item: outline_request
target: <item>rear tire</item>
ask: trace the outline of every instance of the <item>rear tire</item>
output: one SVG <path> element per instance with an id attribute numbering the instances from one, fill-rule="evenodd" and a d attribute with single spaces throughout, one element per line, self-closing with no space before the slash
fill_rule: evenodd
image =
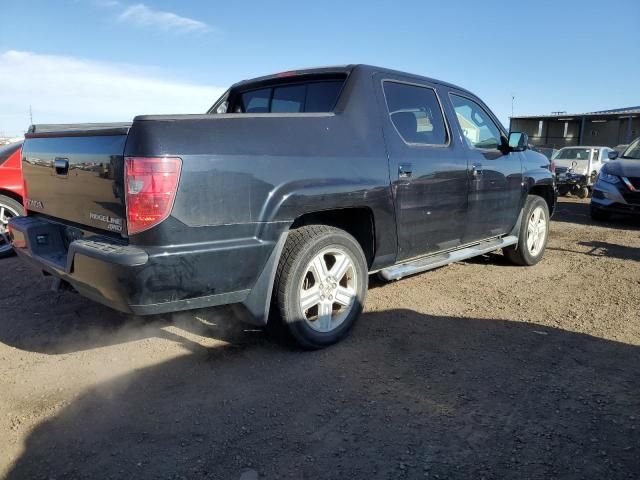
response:
<path id="1" fill-rule="evenodd" d="M 347 334 L 361 313 L 366 296 L 368 285 L 368 270 L 365 256 L 359 244 L 351 235 L 340 229 L 324 225 L 310 225 L 295 229 L 290 232 L 279 262 L 274 287 L 274 302 L 282 322 L 297 345 L 307 349 L 315 349 L 322 348 L 337 342 Z"/>
<path id="2" fill-rule="evenodd" d="M 589 195 L 589 188 L 585 186 L 579 188 L 576 193 L 579 198 L 582 199 L 586 199 Z"/>
<path id="3" fill-rule="evenodd" d="M 522 221 L 520 227 L 518 243 L 513 246 L 504 248 L 503 252 L 507 259 L 514 264 L 524 266 L 531 266 L 536 264 L 542 259 L 548 239 L 549 231 L 549 211 L 547 203 L 542 197 L 535 195 L 529 195 L 523 208 Z"/>
<path id="4" fill-rule="evenodd" d="M 594 207 L 592 204 L 590 207 L 590 216 L 592 220 L 600 222 L 608 221 L 610 218 L 610 213 L 602 210 L 597 207 Z"/>
<path id="5" fill-rule="evenodd" d="M 24 208 L 20 203 L 10 197 L 4 195 L 0 195 L 0 258 L 4 258 L 13 255 L 14 252 L 9 240 L 7 228 L 9 219 L 15 217 L 15 216 L 24 215 Z"/>

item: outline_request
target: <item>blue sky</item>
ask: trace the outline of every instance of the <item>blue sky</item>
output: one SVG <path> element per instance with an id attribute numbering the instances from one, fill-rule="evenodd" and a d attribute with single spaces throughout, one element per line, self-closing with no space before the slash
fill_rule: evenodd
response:
<path id="1" fill-rule="evenodd" d="M 556 111 L 588 111 L 640 104 L 640 73 L 638 25 L 640 6 L 639 0 L 510 2 L 506 1 L 319 1 L 225 2 L 221 1 L 111 0 L 2 0 L 2 26 L 0 30 L 0 136 L 20 133 L 29 125 L 29 104 L 36 122 L 112 121 L 129 120 L 137 113 L 205 112 L 222 90 L 237 80 L 299 67 L 349 63 L 370 63 L 439 78 L 466 87 L 483 98 L 505 124 L 511 112 L 511 96 L 515 95 L 515 114 L 540 114 Z"/>

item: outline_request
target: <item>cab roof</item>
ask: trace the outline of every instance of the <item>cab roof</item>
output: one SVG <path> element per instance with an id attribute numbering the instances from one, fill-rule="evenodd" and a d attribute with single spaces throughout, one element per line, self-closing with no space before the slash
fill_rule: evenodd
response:
<path id="1" fill-rule="evenodd" d="M 379 73 L 419 80 L 450 87 L 464 92 L 471 93 L 467 90 L 456 85 L 429 77 L 409 73 L 381 67 L 365 64 L 350 64 L 346 65 L 327 66 L 292 70 L 244 80 L 232 85 L 232 89 L 240 88 L 247 85 L 269 83 L 285 78 L 297 78 L 309 76 L 321 76 L 343 75 L 347 76 L 357 70 L 362 73 L 371 75 Z"/>

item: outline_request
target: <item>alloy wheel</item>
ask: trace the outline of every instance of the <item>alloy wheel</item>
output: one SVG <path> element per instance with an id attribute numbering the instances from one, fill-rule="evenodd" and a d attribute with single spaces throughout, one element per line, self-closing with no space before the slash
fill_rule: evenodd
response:
<path id="1" fill-rule="evenodd" d="M 354 260 L 346 250 L 338 247 L 330 247 L 322 251 L 314 257 L 308 265 L 299 289 L 299 304 L 304 317 L 304 321 L 314 330 L 324 333 L 331 332 L 340 326 L 348 316 L 354 306 L 357 294 L 358 282 Z"/>

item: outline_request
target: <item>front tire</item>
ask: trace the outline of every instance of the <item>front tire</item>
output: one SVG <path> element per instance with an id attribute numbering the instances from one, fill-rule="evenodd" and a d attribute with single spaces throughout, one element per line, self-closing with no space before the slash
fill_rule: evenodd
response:
<path id="1" fill-rule="evenodd" d="M 14 254 L 8 235 L 8 221 L 15 216 L 24 215 L 24 208 L 20 203 L 13 199 L 4 195 L 0 195 L 0 258 L 4 258 Z"/>
<path id="2" fill-rule="evenodd" d="M 518 243 L 514 246 L 503 249 L 503 251 L 508 260 L 517 265 L 526 266 L 531 266 L 536 264 L 541 260 L 545 250 L 548 239 L 549 229 L 549 211 L 547 203 L 542 197 L 535 195 L 528 195 L 523 211 Z"/>
<path id="3" fill-rule="evenodd" d="M 368 272 L 366 258 L 359 244 L 351 235 L 340 229 L 324 225 L 310 225 L 295 229 L 290 232 L 278 266 L 274 287 L 274 300 L 281 319 L 294 341 L 303 348 L 312 349 L 322 348 L 337 342 L 347 334 L 361 313 L 368 287 Z"/>

